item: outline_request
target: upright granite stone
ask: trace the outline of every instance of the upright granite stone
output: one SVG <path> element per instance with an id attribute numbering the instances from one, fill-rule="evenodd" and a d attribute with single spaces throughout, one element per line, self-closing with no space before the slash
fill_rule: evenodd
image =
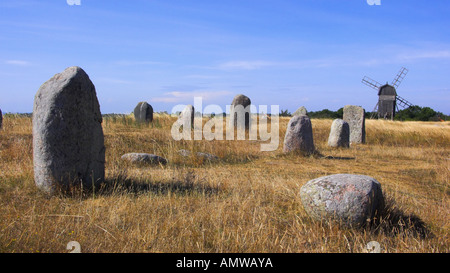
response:
<path id="1" fill-rule="evenodd" d="M 312 125 L 309 117 L 305 115 L 301 115 L 292 117 L 288 124 L 284 142 L 283 153 L 295 152 L 299 152 L 308 155 L 314 153 L 315 149 L 313 138 Z"/>
<path id="2" fill-rule="evenodd" d="M 365 111 L 361 106 L 346 105 L 343 110 L 343 120 L 349 124 L 350 130 L 350 144 L 356 144 L 365 143 Z"/>
<path id="3" fill-rule="evenodd" d="M 147 123 L 152 122 L 153 118 L 153 109 L 151 105 L 150 105 L 146 102 L 139 102 L 135 108 L 134 110 L 134 114 L 135 120 L 139 123 Z"/>
<path id="4" fill-rule="evenodd" d="M 64 190 L 71 186 L 82 184 L 84 188 L 90 188 L 94 185 L 97 185 L 104 180 L 105 172 L 105 154 L 104 137 L 102 129 L 102 118 L 95 88 L 88 76 L 80 67 L 69 67 L 61 73 L 55 75 L 41 86 L 35 95 L 33 111 L 33 148 L 34 176 L 37 187 L 51 194 L 58 189 Z"/>
<path id="5" fill-rule="evenodd" d="M 190 125 L 191 128 L 192 126 L 193 128 L 194 124 L 195 108 L 191 105 L 187 105 L 183 110 L 179 116 L 177 122 L 178 122 L 184 125 Z"/>
<path id="6" fill-rule="evenodd" d="M 337 221 L 347 226 L 356 226 L 364 224 L 368 219 L 372 219 L 378 211 L 382 209 L 384 202 L 381 185 L 378 181 L 371 177 L 362 175 L 344 174 L 336 174 L 334 175 L 326 176 L 311 180 L 301 187 L 300 192 L 301 201 L 307 213 L 315 220 L 333 221 Z"/>
<path id="7" fill-rule="evenodd" d="M 246 127 L 244 128 L 248 129 L 250 125 L 250 117 L 251 113 L 250 109 L 251 101 L 248 97 L 242 94 L 240 94 L 235 96 L 232 102 L 230 109 L 230 116 L 233 120 L 233 125 L 236 127 L 241 128 Z"/>
<path id="8" fill-rule="evenodd" d="M 350 131 L 349 124 L 345 121 L 341 119 L 335 119 L 332 124 L 328 140 L 328 146 L 333 147 L 342 147 L 347 148 L 349 147 L 349 143 Z"/>
<path id="9" fill-rule="evenodd" d="M 296 110 L 293 115 L 293 116 L 302 115 L 307 115 L 307 109 L 303 106 L 302 106 Z"/>

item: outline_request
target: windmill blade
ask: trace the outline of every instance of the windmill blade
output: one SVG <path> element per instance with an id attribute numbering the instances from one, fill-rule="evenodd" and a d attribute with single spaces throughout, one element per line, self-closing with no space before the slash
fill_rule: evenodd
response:
<path id="1" fill-rule="evenodd" d="M 383 85 L 378 82 L 366 76 L 362 79 L 362 83 L 363 83 L 372 88 L 376 90 L 380 90 L 378 89 Z"/>
<path id="2" fill-rule="evenodd" d="M 409 70 L 403 67 L 402 67 L 400 71 L 398 73 L 394 80 L 392 81 L 391 85 L 395 87 L 397 89 L 401 83 L 402 81 L 405 77 Z"/>
<path id="3" fill-rule="evenodd" d="M 396 97 L 397 101 L 397 105 L 403 108 L 404 109 L 408 107 L 414 106 L 409 102 L 405 99 L 397 95 Z"/>

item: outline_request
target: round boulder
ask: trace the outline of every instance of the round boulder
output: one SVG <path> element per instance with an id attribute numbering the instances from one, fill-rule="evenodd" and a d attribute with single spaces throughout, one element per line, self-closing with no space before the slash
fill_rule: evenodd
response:
<path id="1" fill-rule="evenodd" d="M 377 211 L 382 208 L 384 201 L 380 183 L 372 177 L 362 175 L 344 174 L 336 174 L 334 175 L 326 176 L 311 180 L 301 187 L 300 193 L 301 201 L 307 213 L 315 220 L 334 220 L 348 226 L 356 226 L 364 224 L 368 219 L 372 219 Z"/>

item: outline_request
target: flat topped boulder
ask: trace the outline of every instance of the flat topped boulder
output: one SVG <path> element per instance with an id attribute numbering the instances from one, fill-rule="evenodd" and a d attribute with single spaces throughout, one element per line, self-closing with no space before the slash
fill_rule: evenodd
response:
<path id="1" fill-rule="evenodd" d="M 35 96 L 33 110 L 33 158 L 35 183 L 42 190 L 51 193 L 59 187 L 66 188 L 70 186 L 83 184 L 83 187 L 88 188 L 98 184 L 104 180 L 105 170 L 105 154 L 104 137 L 102 129 L 102 118 L 95 88 L 85 71 L 79 67 L 69 67 L 61 73 L 55 75 L 41 86 Z"/>
<path id="2" fill-rule="evenodd" d="M 369 219 L 373 218 L 376 212 L 383 207 L 384 201 L 380 183 L 372 177 L 362 175 L 344 174 L 336 174 L 334 175 L 326 176 L 311 180 L 301 187 L 300 192 L 301 201 L 307 213 L 315 220 L 337 221 L 345 225 L 352 226 L 362 225 Z"/>
<path id="3" fill-rule="evenodd" d="M 139 123 L 148 123 L 153 121 L 153 109 L 151 105 L 146 102 L 139 102 L 135 108 L 134 111 L 135 120 Z"/>
<path id="4" fill-rule="evenodd" d="M 315 149 L 313 138 L 312 125 L 310 120 L 308 116 L 304 115 L 296 116 L 291 118 L 288 124 L 287 129 L 285 136 L 283 150 L 284 153 L 297 152 L 307 155 L 314 153 Z"/>
<path id="5" fill-rule="evenodd" d="M 153 154 L 143 153 L 128 153 L 121 156 L 121 159 L 134 163 L 143 164 L 163 164 L 163 165 L 167 164 L 167 160 L 164 158 Z"/>
<path id="6" fill-rule="evenodd" d="M 343 110 L 343 120 L 347 122 L 350 128 L 350 143 L 360 144 L 365 143 L 365 111 L 362 107 L 358 106 L 350 105 L 346 105 Z"/>

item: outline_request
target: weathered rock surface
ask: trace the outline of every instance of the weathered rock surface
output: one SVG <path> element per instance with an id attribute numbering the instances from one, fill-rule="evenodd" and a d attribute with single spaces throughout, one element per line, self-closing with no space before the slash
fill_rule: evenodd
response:
<path id="1" fill-rule="evenodd" d="M 104 137 L 101 124 L 102 118 L 95 88 L 85 71 L 78 67 L 69 67 L 61 73 L 55 75 L 41 86 L 35 95 L 33 111 L 33 154 L 35 183 L 41 189 L 50 193 L 59 188 L 63 189 L 69 186 L 82 184 L 87 189 L 104 181 L 105 169 L 105 154 Z"/>
<path id="2" fill-rule="evenodd" d="M 192 127 L 194 124 L 195 109 L 194 108 L 192 105 L 187 105 L 183 110 L 178 118 L 177 122 L 178 122 L 184 125 L 182 126 Z"/>
<path id="3" fill-rule="evenodd" d="M 383 196 L 380 183 L 372 177 L 362 175 L 344 174 L 336 174 L 322 177 L 309 181 L 301 188 L 300 193 L 301 200 L 304 207 L 307 212 L 313 219 L 329 221 L 330 220 L 337 221 L 345 225 L 351 226 L 364 224 L 367 220 L 373 218 L 376 211 L 381 209 L 384 204 Z"/>
<path id="4" fill-rule="evenodd" d="M 151 105 L 146 102 L 139 102 L 135 108 L 134 111 L 135 120 L 139 123 L 148 123 L 153 121 L 153 109 Z"/>
<path id="5" fill-rule="evenodd" d="M 121 159 L 129 161 L 133 163 L 146 164 L 163 164 L 163 165 L 167 164 L 167 160 L 164 158 L 153 154 L 143 153 L 128 153 L 123 155 L 122 155 Z"/>
<path id="6" fill-rule="evenodd" d="M 307 109 L 303 106 L 302 106 L 296 110 L 293 115 L 294 116 L 303 115 L 307 115 Z"/>
<path id="7" fill-rule="evenodd" d="M 198 157 L 202 158 L 206 160 L 213 161 L 217 161 L 219 158 L 215 155 L 207 153 L 199 152 L 198 151 L 195 155 Z M 182 149 L 178 151 L 179 154 L 185 157 L 188 157 L 192 155 L 192 152 L 188 150 Z"/>
<path id="8" fill-rule="evenodd" d="M 248 129 L 250 125 L 250 117 L 251 113 L 250 108 L 246 108 L 251 105 L 251 101 L 250 98 L 242 94 L 240 94 L 235 96 L 231 104 L 230 111 L 230 116 L 233 120 L 233 122 L 234 126 L 240 128 L 245 128 L 244 127 Z"/>
<path id="9" fill-rule="evenodd" d="M 365 111 L 361 106 L 346 105 L 343 110 L 343 120 L 349 124 L 350 130 L 350 143 L 360 144 L 365 142 Z"/>
<path id="10" fill-rule="evenodd" d="M 335 119 L 332 124 L 328 140 L 328 146 L 335 147 L 341 147 L 348 148 L 349 146 L 350 129 L 348 123 L 341 119 Z"/>
<path id="11" fill-rule="evenodd" d="M 315 149 L 313 138 L 312 126 L 309 117 L 304 115 L 292 117 L 288 124 L 284 142 L 283 153 L 296 152 L 300 152 L 307 155 L 314 153 Z"/>

